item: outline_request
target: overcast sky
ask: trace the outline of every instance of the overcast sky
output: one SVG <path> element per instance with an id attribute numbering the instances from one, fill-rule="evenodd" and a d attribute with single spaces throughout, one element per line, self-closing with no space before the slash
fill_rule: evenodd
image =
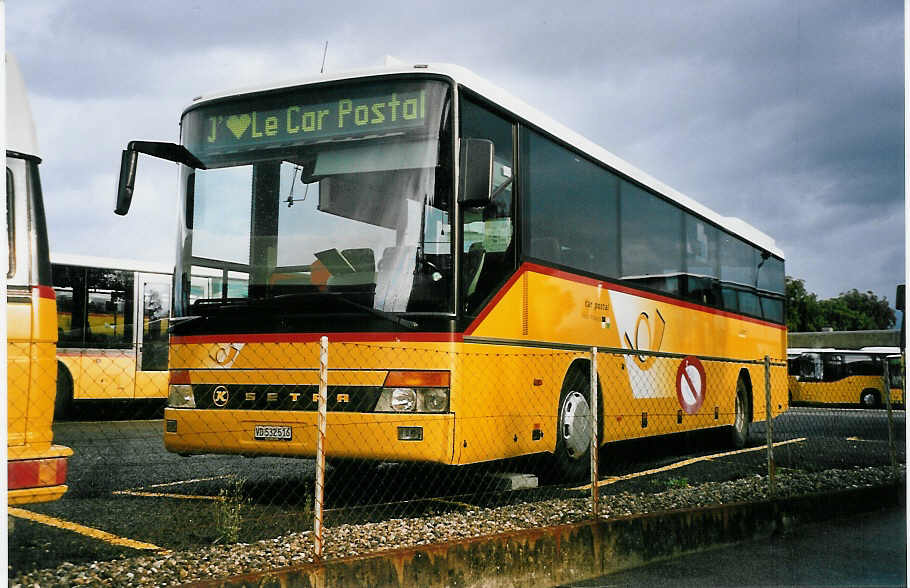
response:
<path id="1" fill-rule="evenodd" d="M 905 279 L 903 1 L 783 0 L 528 2 L 340 2 L 158 0 L 154 2 L 31 0 L 6 3 L 7 49 L 16 55 L 29 87 L 43 159 L 42 174 L 52 251 L 173 263 L 176 240 L 176 166 L 142 156 L 133 208 L 126 219 L 112 213 L 121 150 L 133 139 L 178 141 L 178 115 L 193 97 L 216 90 L 318 74 L 327 40 L 326 70 L 333 72 L 381 64 L 387 53 L 410 62 L 451 62 L 475 71 L 651 175 L 726 216 L 739 216 L 774 238 L 787 257 L 787 274 L 805 280 L 808 289 L 825 299 L 855 287 L 894 300 L 895 285 Z"/>

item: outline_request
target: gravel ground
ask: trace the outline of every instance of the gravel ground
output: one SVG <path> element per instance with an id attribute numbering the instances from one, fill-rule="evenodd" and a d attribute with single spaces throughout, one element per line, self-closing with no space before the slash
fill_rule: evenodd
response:
<path id="1" fill-rule="evenodd" d="M 170 586 L 192 581 L 224 577 L 311 562 L 314 542 L 311 531 L 248 544 L 210 547 L 180 552 L 167 552 L 77 566 L 66 562 L 54 569 L 38 570 L 9 580 L 12 587 L 93 586 Z M 452 541 L 510 531 L 580 522 L 589 519 L 590 499 L 575 498 L 480 509 L 470 509 L 422 518 L 398 519 L 359 525 L 340 525 L 326 530 L 325 557 L 341 557 L 397 548 Z M 757 475 L 735 480 L 672 488 L 656 493 L 621 493 L 601 497 L 601 511 L 604 518 L 651 512 L 761 500 L 768 497 L 767 477 Z M 905 467 L 896 474 L 889 468 L 834 469 L 811 473 L 792 470 L 780 471 L 776 479 L 778 496 L 792 496 L 843 489 L 886 484 L 898 477 L 905 480 Z"/>

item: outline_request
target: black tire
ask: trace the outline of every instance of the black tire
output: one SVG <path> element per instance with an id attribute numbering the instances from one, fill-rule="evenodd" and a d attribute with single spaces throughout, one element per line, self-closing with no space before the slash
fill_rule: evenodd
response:
<path id="1" fill-rule="evenodd" d="M 880 392 L 875 389 L 864 389 L 860 396 L 860 404 L 865 408 L 879 408 L 881 405 L 881 399 Z"/>
<path id="2" fill-rule="evenodd" d="M 748 402 L 748 387 L 744 379 L 740 377 L 737 382 L 734 415 L 734 423 L 731 428 L 731 443 L 734 449 L 741 449 L 745 447 L 748 441 L 751 421 L 750 406 Z"/>
<path id="3" fill-rule="evenodd" d="M 71 416 L 72 412 L 73 398 L 73 381 L 68 369 L 58 361 L 57 370 L 57 374 L 56 391 L 54 407 L 54 421 L 61 420 Z"/>
<path id="4" fill-rule="evenodd" d="M 557 409 L 557 423 L 556 444 L 554 456 L 554 467 L 560 481 L 578 481 L 590 478 L 591 464 L 590 452 L 591 438 L 590 411 L 590 377 L 587 369 L 573 366 L 568 373 L 563 384 Z M 598 447 L 602 438 L 603 430 L 602 419 L 598 419 Z M 598 384 L 598 407 L 602 406 L 602 399 Z"/>

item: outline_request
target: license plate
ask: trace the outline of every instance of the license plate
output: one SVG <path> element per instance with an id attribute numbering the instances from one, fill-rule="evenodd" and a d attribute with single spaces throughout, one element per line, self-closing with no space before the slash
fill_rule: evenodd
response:
<path id="1" fill-rule="evenodd" d="M 292 438 L 292 426 L 270 425 L 256 425 L 254 431 L 254 440 L 290 441 Z"/>

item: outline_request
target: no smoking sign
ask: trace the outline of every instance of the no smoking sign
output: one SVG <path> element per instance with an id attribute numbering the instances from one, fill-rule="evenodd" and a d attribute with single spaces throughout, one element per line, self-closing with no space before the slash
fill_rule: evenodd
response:
<path id="1" fill-rule="evenodd" d="M 705 399 L 706 379 L 703 365 L 696 357 L 688 356 L 681 361 L 676 374 L 676 388 L 678 401 L 683 410 L 688 414 L 695 414 L 701 407 Z"/>

